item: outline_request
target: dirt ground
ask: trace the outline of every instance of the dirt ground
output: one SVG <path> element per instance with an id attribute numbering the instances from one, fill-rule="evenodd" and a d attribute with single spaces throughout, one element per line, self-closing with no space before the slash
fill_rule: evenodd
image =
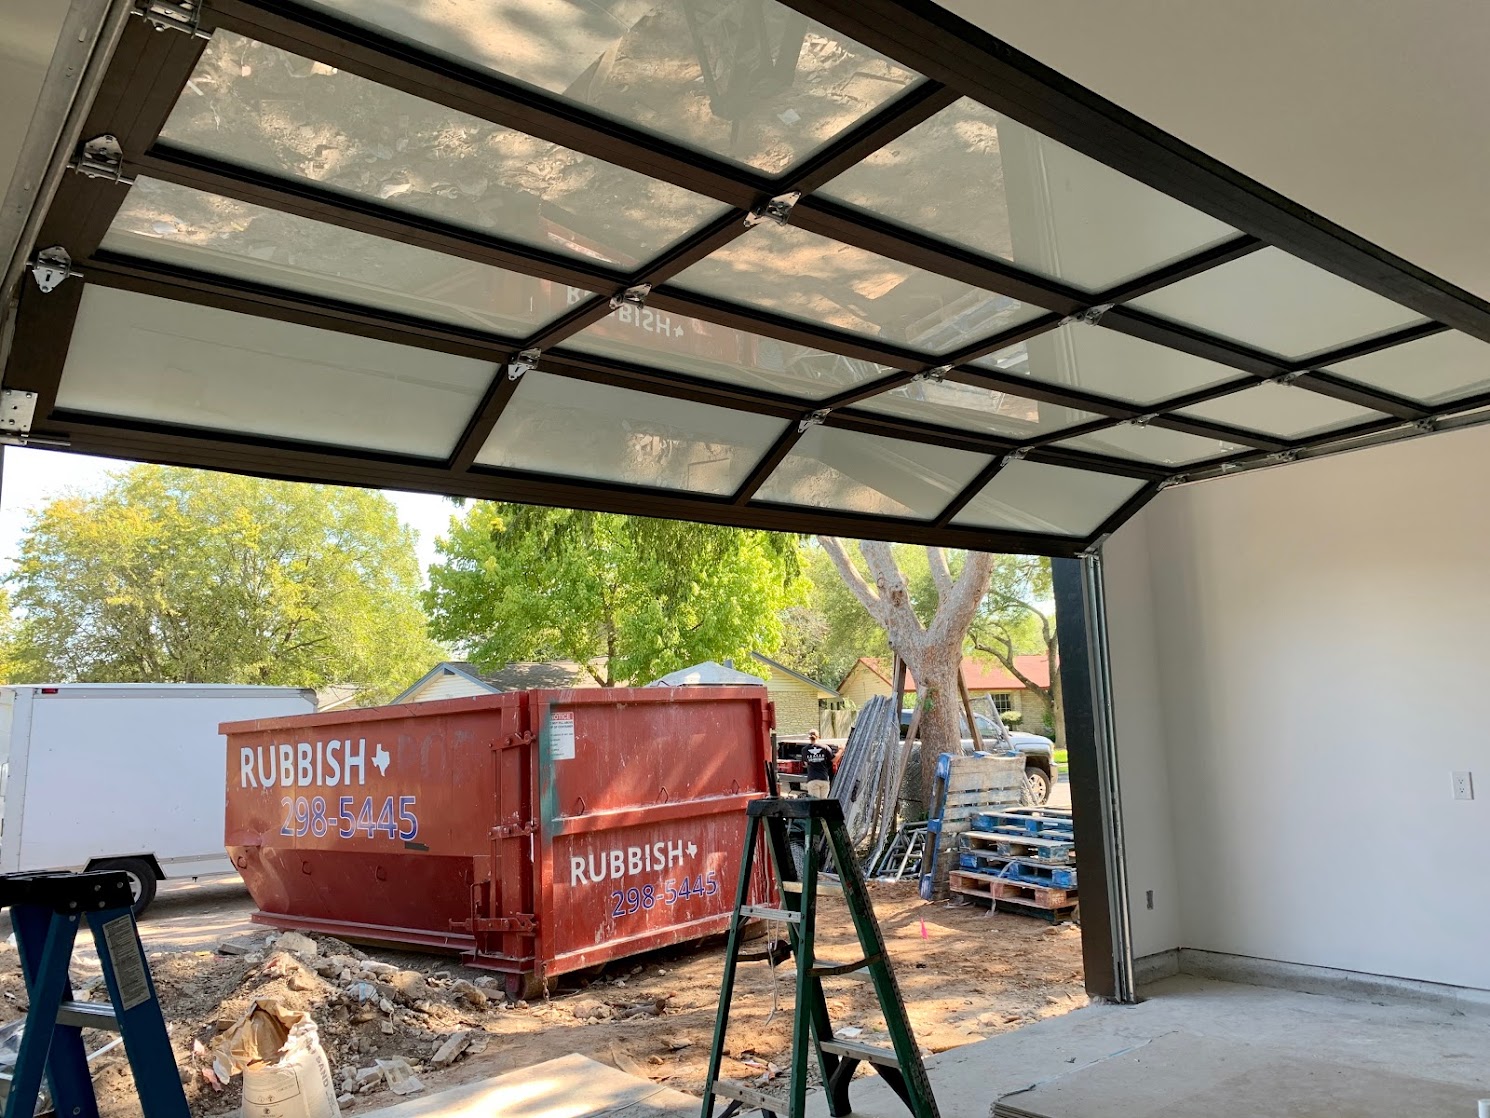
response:
<path id="1" fill-rule="evenodd" d="M 235 1113 L 242 1103 L 239 1077 L 219 1086 L 210 1073 L 211 1053 L 225 1029 L 258 999 L 273 999 L 314 1016 L 339 1089 L 347 1088 L 346 1112 L 364 1112 L 400 1101 L 377 1076 L 356 1086 L 357 1071 L 393 1057 L 405 1057 L 427 1092 L 495 1075 L 575 1052 L 688 1093 L 701 1089 L 719 994 L 722 946 L 693 944 L 619 962 L 599 974 L 567 978 L 545 999 L 508 1005 L 490 974 L 461 966 L 451 957 L 358 948 L 318 935 L 315 954 L 286 952 L 267 930 L 246 922 L 253 905 L 240 886 L 206 885 L 167 892 L 140 926 L 194 1115 Z M 918 1041 L 927 1053 L 939 1052 L 1083 1006 L 1079 929 L 966 905 L 921 902 L 910 885 L 875 884 L 871 892 Z M 733 1000 L 724 1075 L 767 1083 L 787 1064 L 793 970 L 751 961 L 742 965 Z M 869 984 L 848 977 L 826 980 L 835 1029 L 871 1042 L 887 1040 Z M 117 1048 L 94 1062 L 104 1118 L 140 1114 L 127 1064 Z M 852 929 L 841 897 L 822 894 L 817 927 L 820 961 L 849 961 L 856 956 Z M 0 948 L 0 1022 L 20 1017 L 26 1004 L 15 948 Z M 76 985 L 99 1001 L 96 958 L 80 951 L 74 970 Z M 435 1066 L 436 1051 L 465 1046 L 449 1065 Z M 252 949 L 250 954 L 218 954 L 225 938 Z M 111 1038 L 88 1034 L 90 1052 Z"/>

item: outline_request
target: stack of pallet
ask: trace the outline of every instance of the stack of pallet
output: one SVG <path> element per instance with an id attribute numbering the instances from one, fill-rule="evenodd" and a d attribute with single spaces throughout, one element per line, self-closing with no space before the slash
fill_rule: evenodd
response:
<path id="1" fill-rule="evenodd" d="M 946 897 L 950 884 L 950 871 L 957 868 L 959 836 L 976 826 L 979 818 L 1020 804 L 1027 790 L 1023 758 L 1019 756 L 954 756 L 941 754 L 935 770 L 932 807 L 926 823 L 927 836 L 919 893 L 926 901 Z"/>
<path id="2" fill-rule="evenodd" d="M 971 828 L 960 835 L 957 868 L 949 875 L 951 892 L 990 901 L 995 909 L 1038 915 L 1052 922 L 1071 916 L 1077 905 L 1077 875 L 1071 811 L 1041 807 L 1013 807 L 974 816 Z"/>

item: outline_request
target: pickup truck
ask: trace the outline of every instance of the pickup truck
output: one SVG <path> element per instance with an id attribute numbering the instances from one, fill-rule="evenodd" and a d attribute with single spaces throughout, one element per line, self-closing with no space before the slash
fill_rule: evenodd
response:
<path id="1" fill-rule="evenodd" d="M 1051 739 L 1031 733 L 1019 731 L 1009 731 L 1002 722 L 975 710 L 974 715 L 984 750 L 998 751 L 1000 741 L 1007 738 L 1005 749 L 1011 748 L 1025 756 L 1026 777 L 1033 800 L 1042 804 L 1048 801 L 1052 789 L 1057 779 L 1057 772 L 1053 758 L 1054 744 Z M 901 737 L 907 733 L 914 712 L 904 709 L 901 713 Z M 975 744 L 970 734 L 961 740 L 964 753 L 974 752 Z"/>
<path id="2" fill-rule="evenodd" d="M 1024 755 L 1026 777 L 1033 802 L 1042 804 L 1047 802 L 1057 779 L 1057 772 L 1053 757 L 1054 745 L 1051 739 L 1031 733 L 1007 730 L 1001 722 L 975 710 L 974 715 L 984 748 L 992 752 L 1000 749 L 999 742 L 1006 737 L 1009 743 L 1001 748 L 1017 751 Z M 794 784 L 803 779 L 804 768 L 799 753 L 806 743 L 804 735 L 794 735 L 777 741 L 777 773 L 785 782 Z M 823 739 L 824 743 L 839 749 L 834 761 L 834 770 L 842 759 L 844 739 Z M 913 711 L 902 710 L 900 731 L 902 738 L 908 731 Z M 970 735 L 961 739 L 964 753 L 972 753 L 976 745 Z"/>

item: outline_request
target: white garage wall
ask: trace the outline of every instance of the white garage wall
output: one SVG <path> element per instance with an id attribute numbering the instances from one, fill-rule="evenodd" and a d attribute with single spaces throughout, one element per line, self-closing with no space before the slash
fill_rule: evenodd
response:
<path id="1" fill-rule="evenodd" d="M 1180 946 L 1178 893 L 1163 720 L 1163 697 L 1160 684 L 1147 532 L 1129 525 L 1105 545 L 1104 562 L 1121 798 L 1124 811 L 1125 848 L 1128 856 L 1130 907 L 1135 956 L 1144 957 Z M 1153 893 L 1154 908 L 1147 908 L 1148 893 Z"/>
<path id="2" fill-rule="evenodd" d="M 1490 568 L 1490 518 L 1484 479 L 1490 471 L 1490 429 L 1448 434 L 1166 492 L 1107 545 L 1106 560 L 1119 746 L 1138 954 L 1176 946 L 1490 989 L 1490 984 Z M 1450 770 L 1475 771 L 1477 800 L 1453 801 Z M 1155 914 L 1143 908 L 1143 894 L 1158 881 Z M 1173 873 L 1179 907 L 1162 884 Z"/>

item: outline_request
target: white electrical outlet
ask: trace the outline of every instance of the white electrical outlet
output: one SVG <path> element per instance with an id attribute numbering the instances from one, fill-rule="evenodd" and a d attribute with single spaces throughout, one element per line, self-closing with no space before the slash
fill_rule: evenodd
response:
<path id="1" fill-rule="evenodd" d="M 1454 800 L 1473 800 L 1474 796 L 1472 774 L 1466 771 L 1454 771 L 1452 776 Z"/>

